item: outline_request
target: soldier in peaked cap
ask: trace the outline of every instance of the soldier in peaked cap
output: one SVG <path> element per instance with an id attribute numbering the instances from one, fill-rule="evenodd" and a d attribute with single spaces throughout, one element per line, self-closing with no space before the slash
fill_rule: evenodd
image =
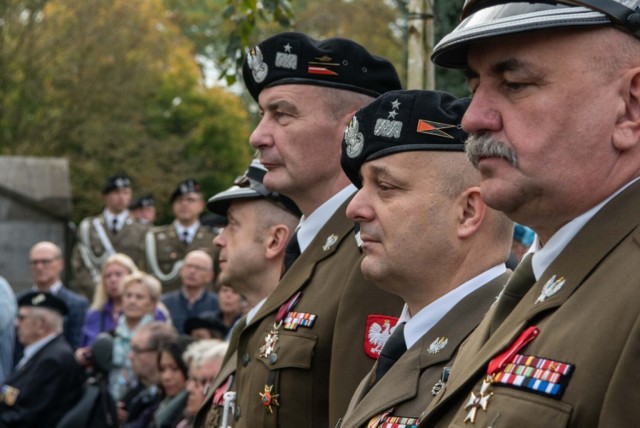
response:
<path id="1" fill-rule="evenodd" d="M 175 218 L 171 224 L 155 227 L 146 234 L 145 241 L 146 262 L 147 270 L 161 281 L 164 293 L 177 290 L 181 287 L 180 272 L 186 254 L 194 250 L 202 250 L 206 252 L 215 260 L 215 255 L 212 241 L 215 236 L 211 229 L 202 225 L 199 220 L 205 205 L 200 185 L 193 177 L 179 183 L 171 196 L 170 200 Z"/>
<path id="2" fill-rule="evenodd" d="M 67 315 L 69 311 L 64 301 L 50 293 L 35 291 L 22 295 L 18 301 L 19 313 L 16 322 L 17 337 L 21 344 L 25 346 L 24 355 L 17 365 L 15 370 L 0 388 L 0 427 L 36 427 L 55 426 L 62 417 L 79 399 L 84 379 L 83 369 L 76 363 L 72 349 L 62 334 L 63 317 Z"/>
<path id="3" fill-rule="evenodd" d="M 368 333 L 378 341 L 381 352 L 377 363 L 360 384 L 341 423 L 341 427 L 415 426 L 425 406 L 445 383 L 453 360 L 460 344 L 477 325 L 496 298 L 509 276 L 505 263 L 509 254 L 513 225 L 503 214 L 487 208 L 480 196 L 478 173 L 464 155 L 465 132 L 459 127 L 469 99 L 458 99 L 444 92 L 426 91 L 395 91 L 384 94 L 356 113 L 345 132 L 341 164 L 346 174 L 359 189 L 347 208 L 347 215 L 359 225 L 364 256 L 361 266 L 364 276 L 377 286 L 404 299 L 405 305 L 396 326 L 373 324 Z"/>
<path id="4" fill-rule="evenodd" d="M 130 214 L 128 208 L 131 201 L 131 179 L 125 174 L 118 174 L 109 177 L 102 189 L 104 209 L 100 215 L 83 219 L 78 226 L 77 237 L 77 242 L 72 254 L 72 263 L 75 286 L 81 293 L 91 299 L 100 274 L 101 267 L 107 257 L 118 252 L 124 253 L 131 257 L 139 268 L 144 269 L 144 235 L 149 227 L 136 221 Z"/>
<path id="5" fill-rule="evenodd" d="M 196 426 L 219 427 L 233 425 L 239 396 L 252 392 L 247 390 L 238 390 L 234 380 L 238 362 L 237 348 L 239 335 L 245 326 L 251 321 L 270 293 L 275 289 L 282 272 L 286 246 L 298 222 L 301 213 L 295 204 L 288 198 L 275 192 L 267 190 L 261 182 L 267 170 L 255 158 L 245 173 L 236 180 L 233 186 L 209 199 L 208 207 L 212 212 L 228 217 L 228 224 L 214 240 L 215 245 L 220 249 L 220 282 L 245 297 L 251 309 L 247 315 L 239 320 L 234 326 L 226 355 L 219 373 L 210 385 L 209 392 L 196 417 Z"/>
<path id="6" fill-rule="evenodd" d="M 285 264 L 286 271 L 279 284 L 240 334 L 235 382 L 239 393 L 234 418 L 236 426 L 294 426 L 317 427 L 333 426 L 346 410 L 350 398 L 358 383 L 373 363 L 376 356 L 366 334 L 368 321 L 399 313 L 401 306 L 399 299 L 368 284 L 362 277 L 359 266 L 361 256 L 354 241 L 354 223 L 344 215 L 346 206 L 355 189 L 340 168 L 340 147 L 344 130 L 354 112 L 381 94 L 401 87 L 396 71 L 389 61 L 375 56 L 353 41 L 339 38 L 315 40 L 301 33 L 281 33 L 264 40 L 250 51 L 243 66 L 244 82 L 264 114 L 250 138 L 250 143 L 259 153 L 260 160 L 267 170 L 264 179 L 265 188 L 291 198 L 304 215 L 290 244 Z"/>
<path id="7" fill-rule="evenodd" d="M 424 426 L 506 426 L 619 427 L 640 426 L 640 410 L 635 404 L 640 398 L 637 350 L 640 346 L 640 270 L 640 101 L 640 0 L 622 0 L 530 2 L 469 0 L 464 4 L 461 24 L 435 47 L 433 59 L 439 65 L 465 68 L 474 96 L 461 124 L 470 134 L 466 152 L 481 174 L 482 197 L 489 206 L 502 211 L 518 223 L 532 228 L 536 234 L 531 254 L 519 264 L 496 305 L 462 347 L 452 369 L 449 384 L 424 412 Z"/>

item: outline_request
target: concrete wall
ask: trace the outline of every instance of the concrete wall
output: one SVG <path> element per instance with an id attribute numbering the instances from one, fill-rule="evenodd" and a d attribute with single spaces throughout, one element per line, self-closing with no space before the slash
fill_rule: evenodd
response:
<path id="1" fill-rule="evenodd" d="M 28 253 L 32 245 L 40 241 L 47 240 L 59 244 L 68 261 L 72 233 L 69 229 L 72 205 L 67 160 L 57 158 L 10 157 L 0 157 L 0 275 L 5 277 L 16 291 L 30 287 L 32 283 L 28 259 Z"/>

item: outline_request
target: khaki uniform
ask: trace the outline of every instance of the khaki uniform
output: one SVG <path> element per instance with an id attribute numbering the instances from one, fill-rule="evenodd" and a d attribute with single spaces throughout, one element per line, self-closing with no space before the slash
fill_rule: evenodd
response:
<path id="1" fill-rule="evenodd" d="M 250 323 L 242 332 L 239 339 L 236 374 L 233 387 L 237 392 L 234 427 L 321 427 L 334 426 L 341 415 L 346 411 L 349 401 L 359 382 L 373 365 L 374 360 L 365 354 L 367 315 L 398 315 L 403 305 L 400 299 L 382 291 L 363 279 L 360 268 L 361 258 L 354 239 L 354 223 L 345 216 L 347 201 L 335 213 L 289 270 Z M 277 340 L 268 356 L 261 350 L 269 338 L 273 338 L 274 325 L 277 313 L 299 291 L 303 293 L 294 307 L 284 313 L 296 312 L 316 319 L 310 326 L 299 325 L 295 330 L 286 328 L 286 322 L 277 329 Z M 268 403 L 269 389 L 272 398 L 270 411 L 262 400 Z"/>
<path id="2" fill-rule="evenodd" d="M 376 427 L 399 422 L 398 418 L 402 418 L 402 423 L 411 425 L 410 420 L 417 420 L 434 395 L 433 391 L 441 382 L 445 368 L 450 368 L 459 346 L 478 324 L 500 292 L 510 276 L 508 272 L 499 276 L 467 296 L 454 307 L 409 349 L 405 353 L 372 388 L 371 384 L 375 381 L 375 368 L 363 379 L 355 393 L 340 426 L 346 428 L 366 426 L 373 421 L 378 421 L 371 427 Z"/>
<path id="3" fill-rule="evenodd" d="M 148 231 L 145 237 L 145 257 L 148 273 L 153 275 L 161 281 L 163 293 L 176 290 L 181 287 L 180 270 L 184 257 L 192 250 L 205 250 L 215 260 L 214 247 L 212 242 L 216 235 L 206 226 L 200 225 L 191 242 L 187 244 L 180 239 L 173 224 L 155 227 Z"/>
<path id="4" fill-rule="evenodd" d="M 75 285 L 75 289 L 86 296 L 91 300 L 93 296 L 96 283 L 99 280 L 102 264 L 110 254 L 107 253 L 94 224 L 94 219 L 101 225 L 106 237 L 110 242 L 115 252 L 123 253 L 131 257 L 136 264 L 141 270 L 145 270 L 144 251 L 144 236 L 149 227 L 138 222 L 130 216 L 128 216 L 119 232 L 115 235 L 106 224 L 104 215 L 83 219 L 78 227 L 77 242 L 72 253 L 72 266 Z"/>
<path id="5" fill-rule="evenodd" d="M 453 366 L 449 383 L 425 411 L 423 426 L 482 427 L 640 427 L 640 373 L 638 369 L 640 342 L 640 182 L 636 182 L 612 200 L 594 216 L 568 244 L 493 334 L 489 336 L 491 311 L 463 346 Z M 539 327 L 539 335 L 517 352 L 522 355 L 539 357 L 566 387 L 558 398 L 547 392 L 493 383 L 483 395 L 480 391 L 481 380 L 486 377 L 489 361 L 512 345 L 525 329 L 532 326 Z M 471 392 L 486 401 L 486 411 L 478 407 L 474 425 L 464 421 L 472 407 L 464 408 L 469 401 Z M 565 278 L 562 287 L 543 288 L 553 276 Z"/>

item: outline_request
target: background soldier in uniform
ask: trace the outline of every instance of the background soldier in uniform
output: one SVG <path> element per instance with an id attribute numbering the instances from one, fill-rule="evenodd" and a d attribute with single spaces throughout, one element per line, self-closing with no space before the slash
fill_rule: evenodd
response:
<path id="1" fill-rule="evenodd" d="M 420 415 L 437 390 L 443 386 L 459 345 L 478 324 L 509 278 L 505 264 L 509 254 L 513 225 L 503 214 L 487 208 L 480 196 L 479 174 L 463 153 L 466 134 L 459 126 L 469 99 L 460 100 L 444 92 L 416 91 L 393 91 L 383 95 L 357 113 L 346 131 L 343 145 L 342 164 L 346 174 L 359 189 L 347 208 L 347 215 L 359 224 L 364 255 L 362 273 L 379 287 L 403 298 L 406 306 L 375 367 L 360 384 L 343 419 L 342 427 L 378 427 L 396 424 L 415 425 Z M 368 333 L 381 339 L 390 333 L 378 327 Z M 389 111 L 395 112 L 390 120 Z M 383 124 L 389 132 L 381 130 Z"/>
<path id="2" fill-rule="evenodd" d="M 398 314 L 402 306 L 399 299 L 374 287 L 363 279 L 359 266 L 361 256 L 354 241 L 354 222 L 345 216 L 346 204 L 355 190 L 340 167 L 340 148 L 344 131 L 354 112 L 382 93 L 401 88 L 395 68 L 386 60 L 372 55 L 353 41 L 342 39 L 314 40 L 300 33 L 282 33 L 264 41 L 250 51 L 243 68 L 245 84 L 263 112 L 262 119 L 250 137 L 250 144 L 260 152 L 260 160 L 268 171 L 264 178 L 264 186 L 292 198 L 304 215 L 288 253 L 294 254 L 294 247 L 301 251 L 274 291 L 240 335 L 236 376 L 239 410 L 236 426 L 289 426 L 322 427 L 333 426 L 345 411 L 356 386 L 374 362 L 374 357 L 367 352 L 370 344 L 366 336 L 367 322 L 372 316 Z"/>
<path id="3" fill-rule="evenodd" d="M 424 414 L 424 426 L 565 427 L 640 427 L 638 351 L 640 344 L 640 98 L 640 2 L 636 0 L 531 2 L 480 1 L 467 1 L 462 12 L 463 22 L 434 49 L 434 61 L 440 65 L 465 68 L 474 96 L 461 124 L 470 134 L 466 153 L 482 174 L 481 195 L 488 205 L 506 213 L 512 220 L 532 228 L 537 235 L 531 253 L 520 262 L 496 304 L 465 343 L 453 365 L 449 383 Z"/>
<path id="4" fill-rule="evenodd" d="M 220 280 L 245 298 L 251 308 L 247 316 L 237 323 L 219 375 L 210 386 L 207 397 L 197 415 L 196 426 L 217 427 L 232 425 L 234 420 L 234 400 L 228 398 L 225 405 L 224 394 L 235 394 L 235 385 L 233 379 L 237 363 L 237 339 L 242 329 L 249 323 L 278 283 L 282 272 L 286 246 L 298 222 L 301 214 L 298 208 L 290 199 L 265 189 L 262 182 L 266 170 L 257 160 L 253 160 L 245 174 L 229 189 L 215 195 L 209 199 L 208 207 L 212 212 L 228 217 L 228 224 L 213 242 L 220 248 Z"/>
<path id="5" fill-rule="evenodd" d="M 72 254 L 73 275 L 76 289 L 91 300 L 96 285 L 99 280 L 102 264 L 109 256 L 118 252 L 126 254 L 131 257 L 138 267 L 144 271 L 144 236 L 148 227 L 138 222 L 129 215 L 128 209 L 131 199 L 131 180 L 125 173 L 109 177 L 102 190 L 105 207 L 100 215 L 83 219 L 78 227 L 77 242 Z"/>
<path id="6" fill-rule="evenodd" d="M 215 256 L 212 241 L 215 236 L 210 229 L 201 225 L 199 219 L 205 205 L 199 184 L 196 180 L 189 178 L 179 184 L 171 196 L 171 203 L 175 218 L 173 223 L 166 225 L 152 228 L 145 237 L 145 245 L 147 269 L 149 273 L 155 276 L 162 282 L 163 292 L 169 292 L 180 288 L 180 270 L 186 254 L 193 250 L 199 249 L 208 252 L 215 261 Z"/>

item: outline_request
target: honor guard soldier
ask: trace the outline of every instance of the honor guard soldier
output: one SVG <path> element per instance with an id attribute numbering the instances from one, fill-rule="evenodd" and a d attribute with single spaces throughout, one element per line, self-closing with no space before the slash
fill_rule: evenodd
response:
<path id="1" fill-rule="evenodd" d="M 73 350 L 63 336 L 63 319 L 68 313 L 68 308 L 64 301 L 50 293 L 38 291 L 31 291 L 22 295 L 18 300 L 18 315 L 16 321 L 16 333 L 19 343 L 24 346 L 24 356 L 19 360 L 13 373 L 0 386 L 0 427 L 23 427 L 28 428 L 55 427 L 58 422 L 80 399 L 84 380 L 84 370 L 75 360 Z"/>
<path id="2" fill-rule="evenodd" d="M 213 240 L 220 250 L 220 282 L 230 287 L 245 298 L 251 308 L 247 315 L 236 324 L 219 374 L 210 385 L 208 394 L 196 417 L 196 426 L 217 427 L 226 427 L 234 424 L 236 401 L 236 386 L 234 380 L 238 357 L 237 353 L 238 337 L 244 327 L 251 322 L 260 308 L 277 285 L 281 276 L 287 244 L 299 221 L 301 213 L 295 204 L 288 198 L 275 192 L 269 191 L 263 186 L 263 180 L 266 170 L 255 158 L 244 175 L 238 178 L 233 186 L 209 199 L 207 207 L 215 213 L 227 217 L 229 225 Z"/>
<path id="3" fill-rule="evenodd" d="M 426 405 L 446 382 L 452 361 L 461 343 L 477 325 L 496 298 L 509 276 L 505 265 L 510 249 L 513 223 L 501 213 L 487 208 L 480 196 L 480 175 L 464 155 L 464 142 L 467 135 L 459 125 L 469 102 L 443 92 L 427 91 L 393 91 L 382 95 L 355 115 L 345 132 L 341 163 L 346 174 L 359 189 L 347 208 L 347 215 L 359 224 L 364 259 L 361 266 L 364 276 L 379 287 L 401 297 L 406 302 L 398 323 L 393 329 L 389 324 L 372 324 L 367 334 L 381 343 L 386 340 L 376 365 L 361 383 L 354 395 L 341 427 L 360 427 L 415 426 Z"/>
<path id="4" fill-rule="evenodd" d="M 386 91 L 400 89 L 400 81 L 392 64 L 385 59 L 374 56 L 353 41 L 337 38 L 318 41 L 299 33 L 282 33 L 269 38 L 250 50 L 243 66 L 244 82 L 264 114 L 250 138 L 250 143 L 259 153 L 260 162 L 268 169 L 264 179 L 265 188 L 291 197 L 304 215 L 289 245 L 285 265 L 288 269 L 273 292 L 239 336 L 236 382 L 238 394 L 234 411 L 234 425 L 244 427 L 322 427 L 333 426 L 344 413 L 355 388 L 377 358 L 367 336 L 367 323 L 373 319 L 385 319 L 401 310 L 401 301 L 364 280 L 359 267 L 361 255 L 354 240 L 354 222 L 344 215 L 347 204 L 355 190 L 340 167 L 340 148 L 344 130 L 355 111 Z"/>
<path id="5" fill-rule="evenodd" d="M 156 215 L 156 211 L 154 199 L 151 194 L 146 194 L 141 196 L 134 201 L 130 204 L 129 209 L 130 215 L 138 221 L 143 224 L 149 225 L 153 225 Z"/>
<path id="6" fill-rule="evenodd" d="M 144 269 L 144 236 L 148 227 L 136 221 L 129 213 L 128 209 L 131 199 L 131 179 L 125 174 L 118 174 L 108 178 L 102 190 L 105 207 L 100 215 L 83 219 L 78 227 L 77 236 L 77 242 L 72 254 L 72 260 L 73 274 L 76 288 L 91 300 L 96 285 L 100 278 L 100 272 L 103 262 L 110 256 L 118 252 L 129 255 L 140 269 Z"/>
<path id="7" fill-rule="evenodd" d="M 191 178 L 180 182 L 170 198 L 175 219 L 173 223 L 166 225 L 152 228 L 146 235 L 145 240 L 146 264 L 148 271 L 162 282 L 163 292 L 175 291 L 181 287 L 180 271 L 187 253 L 197 249 L 205 251 L 215 260 L 215 256 L 212 241 L 215 236 L 211 230 L 200 223 L 199 217 L 204 209 L 205 205 L 199 182 Z"/>
<path id="8" fill-rule="evenodd" d="M 537 233 L 532 248 L 516 268 L 499 299 L 459 351 L 447 385 L 424 412 L 422 426 L 565 427 L 640 427 L 638 351 L 640 347 L 640 81 L 640 0 L 562 1 L 500 1 L 466 0 L 460 25 L 437 44 L 432 57 L 437 65 L 465 69 L 473 97 L 461 124 L 470 135 L 465 150 L 481 174 L 481 191 L 484 202 Z"/>

